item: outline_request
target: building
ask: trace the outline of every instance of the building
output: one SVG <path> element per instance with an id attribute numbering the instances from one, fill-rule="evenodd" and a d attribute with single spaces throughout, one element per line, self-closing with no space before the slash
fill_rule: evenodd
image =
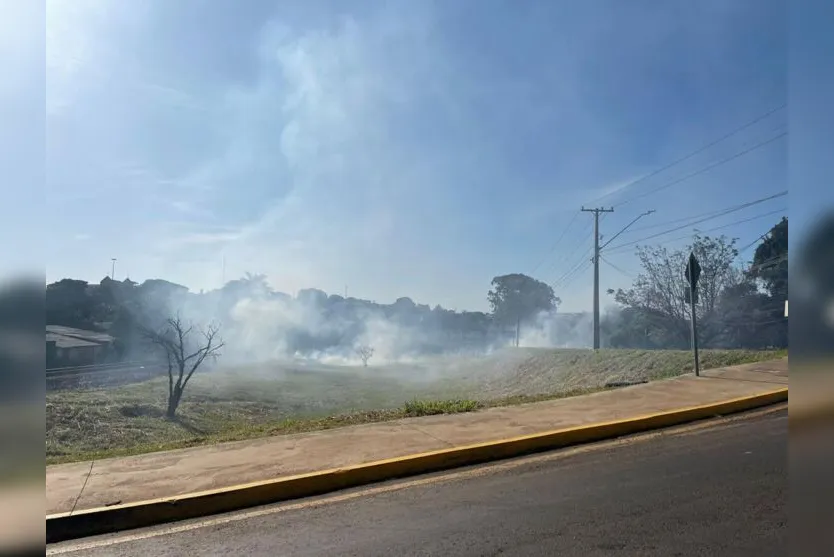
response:
<path id="1" fill-rule="evenodd" d="M 56 325 L 46 325 L 46 354 L 47 368 L 70 366 L 92 365 L 100 362 L 109 349 L 115 339 L 111 336 L 103 333 Z"/>

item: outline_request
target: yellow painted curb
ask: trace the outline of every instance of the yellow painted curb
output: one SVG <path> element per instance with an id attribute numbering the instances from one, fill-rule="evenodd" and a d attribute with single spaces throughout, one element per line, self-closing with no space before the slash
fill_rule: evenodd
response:
<path id="1" fill-rule="evenodd" d="M 312 496 L 377 482 L 519 456 L 584 443 L 599 441 L 752 409 L 788 401 L 788 387 L 757 395 L 618 421 L 588 425 L 496 441 L 446 449 L 347 467 L 257 482 L 179 496 L 50 515 L 46 516 L 46 542 L 51 543 L 210 515 L 299 498 Z"/>

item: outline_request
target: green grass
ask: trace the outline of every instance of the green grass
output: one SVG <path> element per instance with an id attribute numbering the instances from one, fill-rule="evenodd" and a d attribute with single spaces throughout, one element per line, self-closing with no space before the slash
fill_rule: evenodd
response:
<path id="1" fill-rule="evenodd" d="M 175 421 L 164 419 L 166 380 L 155 380 L 118 388 L 48 393 L 46 401 L 46 464 L 137 454 L 267 436 L 306 432 L 411 417 L 476 411 L 483 408 L 510 405 L 585 394 L 602 390 L 606 381 L 639 379 L 656 380 L 691 372 L 691 353 L 683 351 L 583 350 L 517 349 L 490 358 L 438 359 L 424 365 L 354 368 L 278 369 L 265 366 L 234 368 L 223 374 L 197 374 L 189 385 Z M 703 369 L 785 357 L 787 352 L 723 351 L 703 351 Z"/>
<path id="2" fill-rule="evenodd" d="M 474 411 L 482 407 L 482 403 L 474 400 L 463 400 L 459 399 L 449 400 L 441 400 L 437 401 L 413 399 L 406 402 L 402 408 L 403 414 L 408 417 L 415 417 L 442 414 L 451 414 Z"/>

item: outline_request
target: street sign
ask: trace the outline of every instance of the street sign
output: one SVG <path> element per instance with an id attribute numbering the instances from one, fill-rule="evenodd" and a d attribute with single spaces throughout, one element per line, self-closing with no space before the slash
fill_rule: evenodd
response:
<path id="1" fill-rule="evenodd" d="M 699 298 L 698 291 L 697 287 L 694 289 L 690 287 L 686 287 L 683 289 L 684 295 L 684 299 L 685 303 L 690 304 L 692 303 L 692 296 L 694 292 L 694 303 L 697 304 L 699 303 Z"/>
<path id="2" fill-rule="evenodd" d="M 689 259 L 685 269 L 685 276 L 691 287 L 694 288 L 697 284 L 698 281 L 701 274 L 701 267 L 694 253 L 690 253 Z"/>
<path id="3" fill-rule="evenodd" d="M 696 376 L 700 376 L 700 366 L 698 350 L 698 343 L 696 311 L 695 306 L 698 300 L 697 282 L 701 274 L 701 267 L 693 252 L 691 252 L 685 270 L 685 276 L 689 284 L 689 294 L 687 301 L 690 305 L 691 331 L 691 342 L 694 358 L 694 370 Z"/>

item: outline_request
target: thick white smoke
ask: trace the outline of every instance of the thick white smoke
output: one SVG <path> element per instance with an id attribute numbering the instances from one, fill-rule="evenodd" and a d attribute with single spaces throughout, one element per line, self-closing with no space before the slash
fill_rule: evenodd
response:
<path id="1" fill-rule="evenodd" d="M 304 290 L 294 296 L 273 292 L 259 284 L 247 285 L 241 280 L 240 284 L 204 294 L 185 294 L 169 302 L 170 307 L 180 308 L 184 317 L 201 327 L 211 322 L 220 325 L 225 346 L 219 367 L 274 362 L 314 363 L 330 366 L 363 366 L 358 349 L 367 346 L 374 350 L 367 364 L 372 367 L 396 366 L 429 366 L 454 367 L 454 356 L 463 360 L 493 355 L 515 345 L 515 331 L 494 326 L 488 315 L 476 313 L 458 313 L 416 304 L 405 297 L 389 305 L 330 295 L 318 290 Z M 590 315 L 543 312 L 530 322 L 522 323 L 519 332 L 519 346 L 523 348 L 581 348 L 590 346 L 592 335 Z"/>
<path id="2" fill-rule="evenodd" d="M 519 342 L 520 347 L 539 348 L 586 348 L 592 346 L 593 323 L 592 315 L 587 313 L 573 314 L 564 314 L 556 312 L 541 312 L 532 323 L 520 327 Z"/>

